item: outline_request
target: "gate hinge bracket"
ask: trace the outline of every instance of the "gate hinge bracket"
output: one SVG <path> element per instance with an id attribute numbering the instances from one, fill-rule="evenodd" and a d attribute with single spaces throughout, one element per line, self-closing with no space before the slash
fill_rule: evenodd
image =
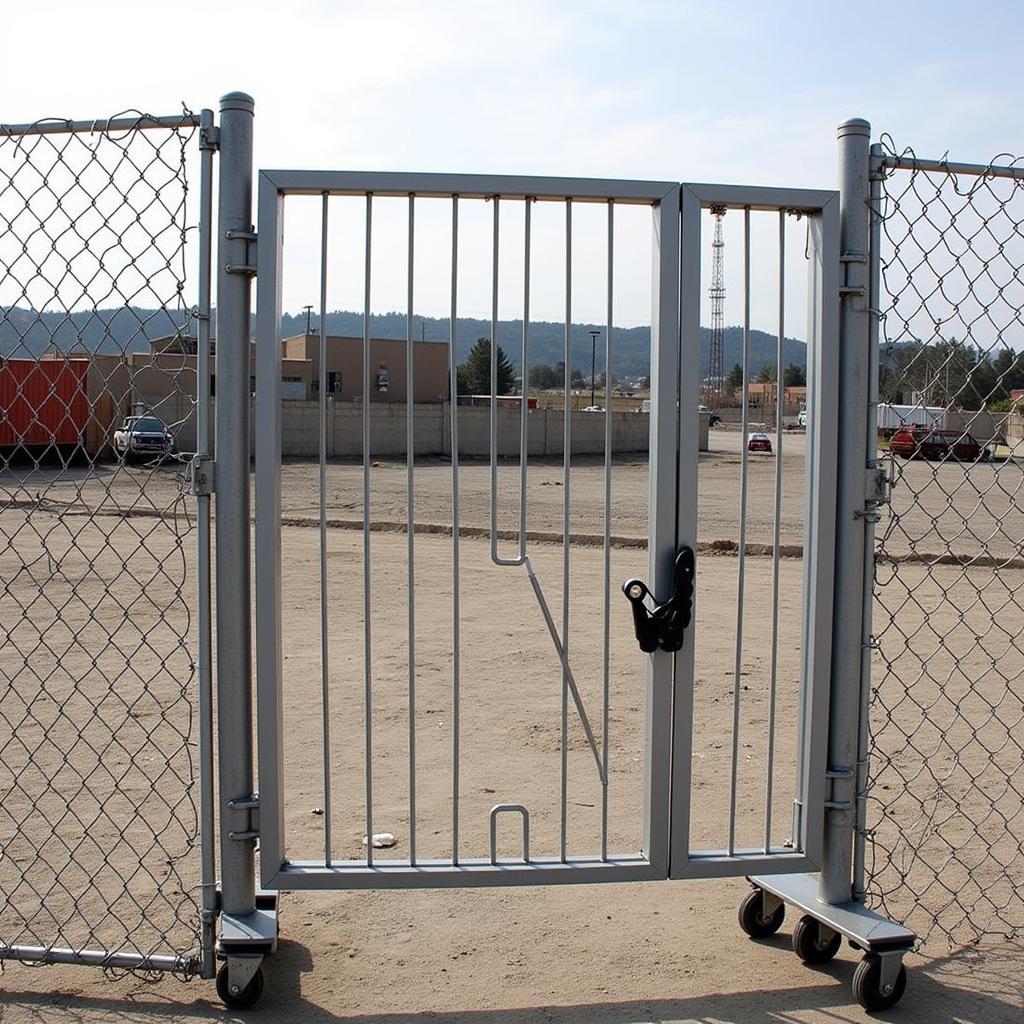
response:
<path id="1" fill-rule="evenodd" d="M 636 638 L 642 652 L 651 653 L 659 649 L 671 653 L 682 649 L 685 630 L 691 623 L 695 568 L 694 550 L 687 546 L 682 546 L 676 556 L 673 583 L 673 592 L 668 600 L 649 609 L 644 601 L 650 594 L 648 587 L 638 579 L 627 580 L 623 585 L 623 591 L 632 606 Z"/>
<path id="2" fill-rule="evenodd" d="M 260 833 L 259 802 L 259 795 L 255 793 L 247 796 L 229 800 L 227 804 L 228 808 L 234 811 L 247 811 L 247 828 L 240 830 L 232 830 L 228 832 L 228 838 L 237 841 L 251 841 L 257 839 Z"/>
<path id="3" fill-rule="evenodd" d="M 862 286 L 851 286 L 843 285 L 838 288 L 839 297 L 854 295 L 859 296 L 864 296 L 866 293 L 866 289 Z"/>
<path id="4" fill-rule="evenodd" d="M 193 497 L 208 496 L 213 494 L 215 487 L 215 464 L 212 456 L 195 454 L 189 463 L 188 476 L 188 484 L 189 492 Z"/>
<path id="5" fill-rule="evenodd" d="M 252 230 L 245 231 L 230 229 L 225 232 L 224 238 L 229 241 L 243 241 L 245 245 L 245 259 L 243 263 L 236 264 L 230 263 L 225 266 L 225 272 L 229 274 L 240 274 L 254 276 L 257 272 L 257 247 L 258 237 L 256 232 Z"/>

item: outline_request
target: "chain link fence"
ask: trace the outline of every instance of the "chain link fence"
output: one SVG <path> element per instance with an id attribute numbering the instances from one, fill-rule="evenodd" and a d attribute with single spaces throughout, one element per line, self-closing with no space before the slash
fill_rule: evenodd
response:
<path id="1" fill-rule="evenodd" d="M 1024 444 L 1016 392 L 1024 386 L 1024 163 L 998 156 L 986 170 L 921 160 L 886 139 L 874 152 L 881 169 L 874 187 L 881 267 L 880 294 L 874 298 L 880 317 L 880 442 L 892 482 L 891 506 L 882 508 L 876 534 L 874 634 L 876 645 L 870 718 L 872 740 L 867 823 L 868 900 L 914 928 L 925 943 L 965 944 L 987 937 L 1024 934 Z"/>
<path id="2" fill-rule="evenodd" d="M 197 153 L 199 118 L 188 115 L 165 122 L 133 113 L 88 126 L 56 122 L 0 130 L 0 744 L 0 948 L 30 960 L 46 960 L 56 948 L 170 956 L 175 970 L 195 971 L 200 898 L 195 742 L 195 513 L 183 486 L 188 451 L 195 449 L 196 378 L 194 313 L 185 295 L 197 231 L 189 174 Z M 140 417 L 124 431 L 126 416 Z"/>

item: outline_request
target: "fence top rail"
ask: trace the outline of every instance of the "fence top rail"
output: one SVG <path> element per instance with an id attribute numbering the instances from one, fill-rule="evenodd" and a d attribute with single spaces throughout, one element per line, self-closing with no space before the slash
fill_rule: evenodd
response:
<path id="1" fill-rule="evenodd" d="M 898 154 L 886 152 L 879 146 L 874 146 L 872 157 L 872 175 L 881 175 L 887 171 L 897 170 L 920 171 L 952 175 L 960 175 L 991 178 L 1003 178 L 1024 180 L 1024 166 L 1017 166 L 1010 164 L 978 164 L 950 161 L 944 158 L 939 160 L 919 158 L 911 154 Z"/>
<path id="2" fill-rule="evenodd" d="M 143 129 L 172 129 L 198 127 L 202 125 L 202 112 L 162 117 L 140 113 L 135 115 L 87 120 L 43 119 L 32 123 L 9 125 L 0 123 L 0 137 L 30 136 L 35 135 L 105 133 Z"/>
<path id="3" fill-rule="evenodd" d="M 682 186 L 683 192 L 692 194 L 704 209 L 716 208 L 774 212 L 781 210 L 789 210 L 802 213 L 814 213 L 823 209 L 830 203 L 838 199 L 838 192 L 831 190 L 809 189 L 782 187 L 684 182 Z"/>
<path id="4" fill-rule="evenodd" d="M 260 170 L 261 179 L 283 195 L 338 195 L 443 198 L 502 199 L 531 199 L 541 201 L 563 201 L 569 199 L 582 202 L 614 202 L 651 205 L 671 199 L 679 184 L 670 182 L 585 178 L 450 174 L 298 170 Z"/>

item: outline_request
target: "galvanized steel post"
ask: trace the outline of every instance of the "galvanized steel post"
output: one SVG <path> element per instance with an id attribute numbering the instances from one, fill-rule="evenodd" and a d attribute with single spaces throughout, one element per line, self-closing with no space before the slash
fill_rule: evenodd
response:
<path id="1" fill-rule="evenodd" d="M 826 903 L 847 903 L 851 899 L 852 857 L 860 703 L 863 592 L 870 581 L 865 578 L 867 431 L 870 354 L 870 317 L 868 295 L 870 125 L 862 119 L 850 119 L 839 126 L 840 257 L 845 272 L 840 292 L 838 459 L 835 579 L 825 825 L 822 869 L 819 879 L 819 898 Z"/>
<path id="2" fill-rule="evenodd" d="M 215 447 L 216 607 L 216 662 L 222 912 L 236 917 L 255 911 L 252 684 L 251 679 L 251 644 L 249 451 L 251 270 L 249 254 L 253 238 L 252 205 L 254 101 L 247 94 L 235 92 L 221 98 L 216 324 L 216 443 Z"/>

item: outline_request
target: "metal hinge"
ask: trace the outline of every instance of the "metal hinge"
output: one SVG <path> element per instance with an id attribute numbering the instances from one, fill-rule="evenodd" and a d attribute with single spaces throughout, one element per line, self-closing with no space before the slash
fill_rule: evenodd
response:
<path id="1" fill-rule="evenodd" d="M 218 151 L 220 143 L 220 129 L 216 126 L 211 126 L 200 129 L 200 142 L 199 146 L 200 150 L 205 150 Z"/>
<path id="2" fill-rule="evenodd" d="M 238 831 L 228 831 L 228 838 L 237 841 L 251 841 L 259 838 L 260 830 L 259 807 L 259 796 L 257 792 L 246 796 L 229 800 L 227 805 L 231 810 L 248 812 L 248 828 Z"/>
<path id="3" fill-rule="evenodd" d="M 240 264 L 226 264 L 225 272 L 231 274 L 241 274 L 253 276 L 257 274 L 257 254 L 256 247 L 258 240 L 257 233 L 251 230 L 245 231 L 230 229 L 225 232 L 225 239 L 229 241 L 242 241 L 246 242 L 245 262 Z"/>
<path id="4" fill-rule="evenodd" d="M 190 494 L 195 497 L 212 495 L 215 487 L 215 464 L 212 456 L 196 454 L 189 462 L 188 485 Z"/>
<path id="5" fill-rule="evenodd" d="M 841 254 L 839 258 L 840 262 L 845 265 L 858 263 L 863 264 L 867 264 L 867 256 L 862 253 L 847 251 Z M 866 288 L 862 286 L 840 285 L 838 291 L 840 297 L 851 295 L 862 296 L 866 295 Z"/>

